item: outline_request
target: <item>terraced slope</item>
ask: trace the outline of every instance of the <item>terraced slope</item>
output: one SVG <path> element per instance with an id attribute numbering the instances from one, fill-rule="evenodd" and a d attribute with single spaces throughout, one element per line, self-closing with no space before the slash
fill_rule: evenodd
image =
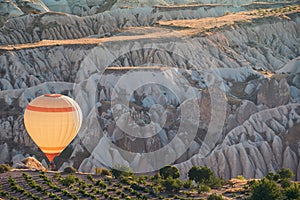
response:
<path id="1" fill-rule="evenodd" d="M 166 192 L 162 189 L 156 191 L 154 188 L 158 187 L 157 181 L 153 176 L 123 178 L 121 180 L 113 178 L 109 176 L 85 174 L 81 174 L 77 173 L 73 175 L 54 172 L 43 173 L 35 171 L 15 171 L 2 174 L 0 174 L 0 183 L 1 187 L 0 192 L 0 198 L 7 199 L 88 199 L 154 199 L 195 198 L 193 199 L 207 198 L 210 194 L 215 193 L 229 197 L 237 195 L 240 196 L 246 181 L 240 180 L 232 180 L 231 185 L 227 184 L 218 190 L 214 190 L 200 194 L 194 189 L 182 189 L 176 193 Z M 75 180 L 76 181 L 64 182 L 64 179 Z"/>

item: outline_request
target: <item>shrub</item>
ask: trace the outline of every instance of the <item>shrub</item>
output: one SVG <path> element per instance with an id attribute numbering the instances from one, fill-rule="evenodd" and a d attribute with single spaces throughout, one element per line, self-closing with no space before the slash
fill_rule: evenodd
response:
<path id="1" fill-rule="evenodd" d="M 155 195 L 159 193 L 160 191 L 160 187 L 156 186 L 152 187 L 152 190 L 153 188 L 152 193 Z"/>
<path id="2" fill-rule="evenodd" d="M 120 181 L 120 183 L 124 184 L 129 185 L 131 182 L 128 177 L 122 177 Z"/>
<path id="3" fill-rule="evenodd" d="M 126 195 L 123 191 L 121 194 L 122 199 L 123 199 L 127 196 Z"/>
<path id="4" fill-rule="evenodd" d="M 193 188 L 193 184 L 191 180 L 187 180 L 183 183 L 183 187 L 187 189 L 189 189 Z"/>
<path id="5" fill-rule="evenodd" d="M 134 182 L 132 183 L 131 184 L 131 188 L 135 190 L 142 191 L 143 191 L 145 187 L 139 185 L 135 182 Z"/>
<path id="6" fill-rule="evenodd" d="M 213 194 L 211 194 L 208 198 L 208 200 L 223 200 L 223 196 L 222 195 L 218 195 L 215 193 Z"/>
<path id="7" fill-rule="evenodd" d="M 1 164 L 0 167 L 0 173 L 4 173 L 10 171 L 11 169 L 11 167 L 7 164 Z"/>
<path id="8" fill-rule="evenodd" d="M 19 198 L 12 196 L 8 199 L 13 200 L 19 200 Z"/>
<path id="9" fill-rule="evenodd" d="M 67 167 L 63 170 L 63 172 L 68 173 L 74 173 L 78 171 L 73 167 L 71 166 Z"/>
<path id="10" fill-rule="evenodd" d="M 291 186 L 292 185 L 291 181 L 287 179 L 283 179 L 283 181 L 282 179 L 280 183 L 282 188 L 287 188 Z"/>
<path id="11" fill-rule="evenodd" d="M 277 174 L 275 174 L 271 172 L 272 173 L 268 173 L 266 176 L 266 177 L 268 180 L 272 180 L 277 182 L 280 178 L 279 174 L 275 173 Z"/>
<path id="12" fill-rule="evenodd" d="M 113 191 L 114 193 L 117 189 L 113 187 L 112 188 L 108 188 L 107 190 L 108 192 Z"/>
<path id="13" fill-rule="evenodd" d="M 240 180 L 246 180 L 242 175 L 238 175 L 236 178 Z"/>
<path id="14" fill-rule="evenodd" d="M 0 196 L 5 197 L 9 197 L 10 195 L 8 192 L 4 191 L 0 191 Z"/>
<path id="15" fill-rule="evenodd" d="M 251 199 L 254 200 L 261 200 L 268 199 L 277 200 L 281 199 L 281 193 L 278 187 L 277 186 L 275 181 L 264 178 L 262 180 L 256 181 L 251 182 L 251 186 L 250 186 L 252 194 Z"/>
<path id="16" fill-rule="evenodd" d="M 173 177 L 171 178 L 175 179 L 180 177 L 179 169 L 178 171 L 177 167 L 169 165 L 168 165 L 164 167 L 159 170 L 159 172 L 161 176 L 163 179 L 167 179 L 169 177 Z"/>
<path id="17" fill-rule="evenodd" d="M 140 184 L 146 184 L 147 177 L 145 176 L 141 176 L 137 178 L 137 182 Z"/>
<path id="18" fill-rule="evenodd" d="M 17 185 L 16 180 L 10 176 L 9 175 L 8 182 L 10 185 L 10 186 L 14 186 Z"/>
<path id="19" fill-rule="evenodd" d="M 289 169 L 283 169 L 285 168 L 282 169 L 278 171 L 277 172 L 277 173 L 280 177 L 282 179 L 291 179 L 294 175 L 294 173 Z"/>
<path id="20" fill-rule="evenodd" d="M 97 186 L 102 187 L 100 188 L 106 189 L 107 187 L 107 185 L 101 180 L 97 180 L 95 184 Z"/>
<path id="21" fill-rule="evenodd" d="M 173 179 L 173 178 L 169 176 L 166 180 L 164 180 L 162 184 L 166 191 L 169 192 L 178 192 L 182 186 L 182 181 L 179 179 Z"/>
<path id="22" fill-rule="evenodd" d="M 289 169 L 283 169 L 285 168 L 282 169 L 277 171 L 276 174 L 272 173 L 272 172 L 267 174 L 265 178 L 269 179 L 267 180 L 272 180 L 277 182 L 281 181 L 285 179 L 287 180 L 292 178 L 294 175 L 294 173 Z"/>
<path id="23" fill-rule="evenodd" d="M 293 200 L 300 199 L 300 190 L 299 185 L 298 183 L 294 183 L 293 185 L 285 189 L 284 193 L 286 197 L 286 199 L 290 200 L 295 199 Z"/>
<path id="24" fill-rule="evenodd" d="M 107 181 L 107 184 L 109 185 L 113 184 L 112 183 L 111 179 L 107 179 L 104 181 Z"/>
<path id="25" fill-rule="evenodd" d="M 110 171 L 108 169 L 104 168 L 95 168 L 95 172 L 97 175 L 110 176 L 112 175 Z"/>
<path id="26" fill-rule="evenodd" d="M 91 174 L 89 174 L 88 176 L 87 174 L 87 179 L 91 181 L 91 182 L 95 182 L 95 180 Z"/>
<path id="27" fill-rule="evenodd" d="M 151 177 L 151 179 L 149 180 L 153 181 L 153 183 L 157 185 L 161 185 L 162 180 L 163 180 L 160 174 L 158 172 L 155 176 Z"/>
<path id="28" fill-rule="evenodd" d="M 133 176 L 134 175 L 130 168 L 125 166 L 117 166 L 111 170 L 112 175 L 116 178 L 125 177 Z"/>
<path id="29" fill-rule="evenodd" d="M 213 188 L 219 188 L 225 183 L 227 182 L 223 180 L 218 178 L 217 177 L 213 175 L 208 183 L 209 186 Z"/>
<path id="30" fill-rule="evenodd" d="M 65 186 L 70 186 L 72 184 L 76 183 L 76 177 L 72 174 L 69 175 L 62 180 L 62 184 Z"/>
<path id="31" fill-rule="evenodd" d="M 207 185 L 203 184 L 199 184 L 201 185 L 198 185 L 198 193 L 200 194 L 204 192 L 210 192 L 211 188 Z"/>
<path id="32" fill-rule="evenodd" d="M 38 185 L 37 184 L 36 189 L 39 193 L 40 192 L 44 191 L 44 188 L 42 186 Z"/>
<path id="33" fill-rule="evenodd" d="M 214 176 L 213 171 L 206 167 L 193 166 L 189 171 L 188 174 L 189 179 L 192 180 L 196 181 L 198 183 L 203 183 L 207 184 L 211 182 L 211 181 Z"/>

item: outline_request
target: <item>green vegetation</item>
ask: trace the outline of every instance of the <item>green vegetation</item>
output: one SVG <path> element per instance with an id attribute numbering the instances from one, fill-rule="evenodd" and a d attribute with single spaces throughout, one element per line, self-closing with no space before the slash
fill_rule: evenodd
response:
<path id="1" fill-rule="evenodd" d="M 253 200 L 272 199 L 276 200 L 283 199 L 300 199 L 300 192 L 299 183 L 295 182 L 293 183 L 289 180 L 294 176 L 293 172 L 289 169 L 281 169 L 276 172 L 276 174 L 272 173 L 270 173 L 264 178 L 260 180 L 256 181 L 249 181 L 248 185 L 250 189 L 252 196 L 251 194 L 251 199 Z"/>
<path id="2" fill-rule="evenodd" d="M 214 193 L 215 194 L 210 195 L 208 198 L 208 200 L 223 200 L 223 199 L 222 195 L 218 195 Z"/>
<path id="3" fill-rule="evenodd" d="M 74 167 L 70 166 L 68 167 L 67 167 L 62 171 L 65 173 L 76 173 L 77 171 Z"/>
<path id="4" fill-rule="evenodd" d="M 288 187 L 284 190 L 284 194 L 286 198 L 286 199 L 290 200 L 294 199 L 292 200 L 300 199 L 300 192 L 299 183 L 294 183 L 289 187 Z"/>
<path id="5" fill-rule="evenodd" d="M 130 168 L 129 168 L 125 166 L 117 166 L 115 167 L 111 170 L 111 174 L 116 178 L 125 177 L 134 176 L 134 175 Z"/>
<path id="6" fill-rule="evenodd" d="M 291 6 L 291 5 L 289 6 L 280 8 L 268 9 L 258 9 L 257 13 L 251 13 L 253 16 L 253 14 L 257 14 L 263 16 L 270 14 L 281 14 L 296 10 L 299 5 Z"/>
<path id="7" fill-rule="evenodd" d="M 67 187 L 75 183 L 76 183 L 76 178 L 74 174 L 71 174 L 69 175 L 61 181 L 62 185 L 67 186 Z"/>
<path id="8" fill-rule="evenodd" d="M 1 164 L 0 167 L 0 173 L 4 173 L 10 171 L 11 169 L 11 167 L 7 164 Z"/>
<path id="9" fill-rule="evenodd" d="M 214 176 L 212 171 L 209 168 L 205 167 L 194 166 L 189 170 L 188 175 L 189 179 L 192 180 L 193 180 L 198 183 L 209 183 L 212 177 Z"/>
<path id="10" fill-rule="evenodd" d="M 192 189 L 193 188 L 193 184 L 191 180 L 187 180 L 183 182 L 183 187 L 187 189 Z"/>
<path id="11" fill-rule="evenodd" d="M 35 200 L 41 200 L 41 198 L 30 192 L 23 188 L 19 185 L 17 184 L 16 179 L 15 179 L 10 176 L 9 177 L 7 181 L 9 183 L 10 187 L 11 188 L 13 192 L 20 193 L 22 195 L 26 196 Z M 10 199 L 14 198 L 16 197 L 10 197 Z M 9 194 L 8 195 L 9 197 Z"/>
<path id="12" fill-rule="evenodd" d="M 277 172 L 278 176 L 279 174 L 280 179 L 289 179 L 293 177 L 294 177 L 294 176 L 293 172 L 289 169 L 282 169 L 278 171 Z"/>
<path id="13" fill-rule="evenodd" d="M 236 178 L 240 180 L 246 180 L 242 175 L 238 175 Z"/>
<path id="14" fill-rule="evenodd" d="M 199 184 L 197 187 L 198 191 L 199 194 L 207 192 L 210 192 L 211 190 L 211 188 L 207 185 L 203 184 Z"/>
<path id="15" fill-rule="evenodd" d="M 272 173 L 268 173 L 265 178 L 269 179 L 270 180 L 278 181 L 280 178 L 279 174 L 275 173 L 277 174 Z"/>
<path id="16" fill-rule="evenodd" d="M 213 171 L 206 167 L 195 166 L 189 170 L 189 180 L 180 180 L 177 167 L 167 166 L 153 176 L 136 176 L 125 168 L 125 172 L 120 170 L 116 171 L 112 170 L 113 177 L 109 175 L 106 176 L 98 174 L 84 174 L 78 173 L 74 174 L 37 172 L 15 172 L 23 175 L 15 175 L 4 180 L 0 185 L 0 197 L 4 199 L 47 199 L 49 198 L 58 200 L 63 199 L 111 199 L 115 200 L 120 199 L 197 199 L 206 198 L 210 200 L 218 200 L 222 199 L 226 196 L 231 198 L 259 200 L 262 199 L 285 199 L 289 200 L 296 199 L 300 199 L 300 190 L 299 183 L 289 180 L 295 175 L 288 169 L 283 169 L 279 170 L 275 173 L 270 173 L 264 178 L 260 180 L 252 180 L 247 182 L 243 176 L 236 176 L 240 181 L 235 179 L 226 182 L 219 179 L 214 175 Z M 226 188 L 235 187 L 235 184 L 243 183 L 238 192 L 232 192 L 228 194 Z"/>
<path id="17" fill-rule="evenodd" d="M 175 179 L 170 176 L 168 178 L 167 176 L 167 180 L 166 178 L 162 183 L 163 186 L 167 192 L 177 192 L 181 189 L 182 185 L 183 185 L 181 180 L 177 178 L 178 179 Z"/>
<path id="18" fill-rule="evenodd" d="M 292 182 L 291 181 L 287 179 L 284 179 L 280 181 L 281 187 L 283 188 L 287 188 L 291 186 L 292 184 Z"/>
<path id="19" fill-rule="evenodd" d="M 281 199 L 281 193 L 275 181 L 264 178 L 262 180 L 250 182 L 250 186 L 252 194 L 251 199 L 254 200 L 259 200 L 268 199 L 277 200 Z"/>
<path id="20" fill-rule="evenodd" d="M 109 169 L 101 168 L 95 168 L 95 172 L 97 175 L 110 176 L 112 175 L 111 171 L 107 170 Z"/>
<path id="21" fill-rule="evenodd" d="M 170 177 L 174 179 L 179 178 L 180 176 L 179 170 L 174 166 L 168 165 L 169 166 L 164 166 L 166 167 L 161 168 L 159 172 L 161 176 L 164 179 L 168 179 L 166 178 Z"/>
<path id="22" fill-rule="evenodd" d="M 195 166 L 191 168 L 188 173 L 188 176 L 190 180 L 194 180 L 195 182 L 199 184 L 203 184 L 207 185 L 211 187 L 216 187 L 216 188 L 221 186 L 221 180 L 217 178 L 214 174 L 212 170 L 206 167 L 203 167 Z"/>

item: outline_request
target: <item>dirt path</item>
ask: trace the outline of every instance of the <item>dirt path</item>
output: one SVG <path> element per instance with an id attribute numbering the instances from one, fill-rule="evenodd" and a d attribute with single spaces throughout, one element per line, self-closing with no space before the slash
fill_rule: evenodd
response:
<path id="1" fill-rule="evenodd" d="M 84 45 L 99 44 L 109 42 L 118 42 L 135 40 L 144 39 L 166 38 L 172 37 L 176 37 L 175 33 L 170 31 L 166 31 L 164 32 L 160 32 L 152 33 L 145 35 L 123 36 L 116 36 L 105 38 L 82 38 L 78 39 L 56 40 L 43 40 L 38 42 L 22 44 L 8 45 L 0 46 L 0 50 L 4 50 L 9 51 L 24 49 L 35 48 L 39 47 L 52 46 L 76 45 Z"/>
<path id="2" fill-rule="evenodd" d="M 182 34 L 192 36 L 196 34 L 203 33 L 207 35 L 213 34 L 209 31 L 216 28 L 217 29 L 222 27 L 234 25 L 236 23 L 250 23 L 257 19 L 267 18 L 273 16 L 281 19 L 284 18 L 288 18 L 285 14 L 290 14 L 296 12 L 300 12 L 300 6 L 296 6 L 294 10 L 281 10 L 271 9 L 257 10 L 245 12 L 233 13 L 227 13 L 226 15 L 219 17 L 213 17 L 197 19 L 187 20 L 160 21 L 159 24 L 166 27 L 176 27 L 181 30 L 177 31 Z"/>
<path id="3" fill-rule="evenodd" d="M 143 39 L 153 39 L 176 38 L 181 38 L 185 36 L 190 37 L 198 35 L 201 33 L 205 35 L 209 35 L 212 34 L 211 29 L 218 29 L 226 26 L 230 26 L 238 22 L 241 23 L 249 23 L 256 19 L 266 18 L 272 16 L 280 18 L 287 18 L 286 15 L 291 13 L 300 12 L 300 5 L 295 6 L 294 10 L 287 10 L 289 9 L 275 11 L 271 9 L 257 10 L 247 12 L 233 13 L 229 13 L 225 16 L 196 19 L 188 20 L 181 20 L 161 21 L 156 24 L 155 23 L 155 27 L 133 27 L 122 30 L 120 34 L 115 36 L 104 38 L 82 38 L 78 39 L 56 40 L 43 40 L 38 42 L 32 43 L 23 44 L 7 45 L 0 46 L 0 50 L 10 51 L 24 49 L 51 46 L 80 45 L 90 45 L 95 44 L 95 45 L 108 42 L 112 42 L 133 41 Z M 128 35 L 122 35 L 122 33 L 126 33 L 127 31 Z M 133 34 L 138 33 L 140 34 Z"/>

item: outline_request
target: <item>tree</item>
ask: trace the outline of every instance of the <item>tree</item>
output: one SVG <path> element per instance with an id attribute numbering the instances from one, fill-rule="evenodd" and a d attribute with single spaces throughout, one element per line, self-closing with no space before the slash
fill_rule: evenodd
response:
<path id="1" fill-rule="evenodd" d="M 163 179 L 167 179 L 169 177 L 173 177 L 171 178 L 175 179 L 180 177 L 179 169 L 178 171 L 177 167 L 169 165 L 166 166 L 162 168 L 161 168 L 159 172 L 161 176 Z"/>
<path id="2" fill-rule="evenodd" d="M 288 179 L 284 179 L 280 181 L 280 184 L 282 188 L 287 188 L 291 186 L 292 184 L 292 182 Z"/>
<path id="3" fill-rule="evenodd" d="M 111 170 L 112 175 L 116 178 L 119 178 L 123 176 L 124 177 L 134 176 L 134 175 L 130 168 L 126 166 L 118 166 L 120 165 L 117 166 L 112 169 Z"/>
<path id="4" fill-rule="evenodd" d="M 193 166 L 189 171 L 188 174 L 189 179 L 192 180 L 196 181 L 198 183 L 202 183 L 207 184 L 211 182 L 211 180 L 215 178 L 213 171 L 206 167 Z"/>
<path id="5" fill-rule="evenodd" d="M 293 200 L 300 199 L 300 190 L 299 185 L 298 183 L 294 183 L 293 185 L 285 189 L 284 193 L 286 197 L 286 199 L 291 200 Z"/>
<path id="6" fill-rule="evenodd" d="M 275 174 L 271 172 L 267 174 L 266 177 L 267 179 L 272 180 L 277 182 L 280 178 L 279 174 L 277 173 Z"/>
<path id="7" fill-rule="evenodd" d="M 277 170 L 277 174 L 279 174 L 280 178 L 283 179 L 291 179 L 294 175 L 294 174 L 290 169 L 286 169 L 284 168 L 282 169 L 278 171 Z"/>
<path id="8" fill-rule="evenodd" d="M 268 178 L 263 178 L 262 180 L 256 181 L 251 182 L 251 186 L 250 184 L 252 194 L 251 199 L 254 200 L 264 200 L 269 199 L 276 200 L 280 200 L 282 195 L 275 181 L 267 179 Z"/>

